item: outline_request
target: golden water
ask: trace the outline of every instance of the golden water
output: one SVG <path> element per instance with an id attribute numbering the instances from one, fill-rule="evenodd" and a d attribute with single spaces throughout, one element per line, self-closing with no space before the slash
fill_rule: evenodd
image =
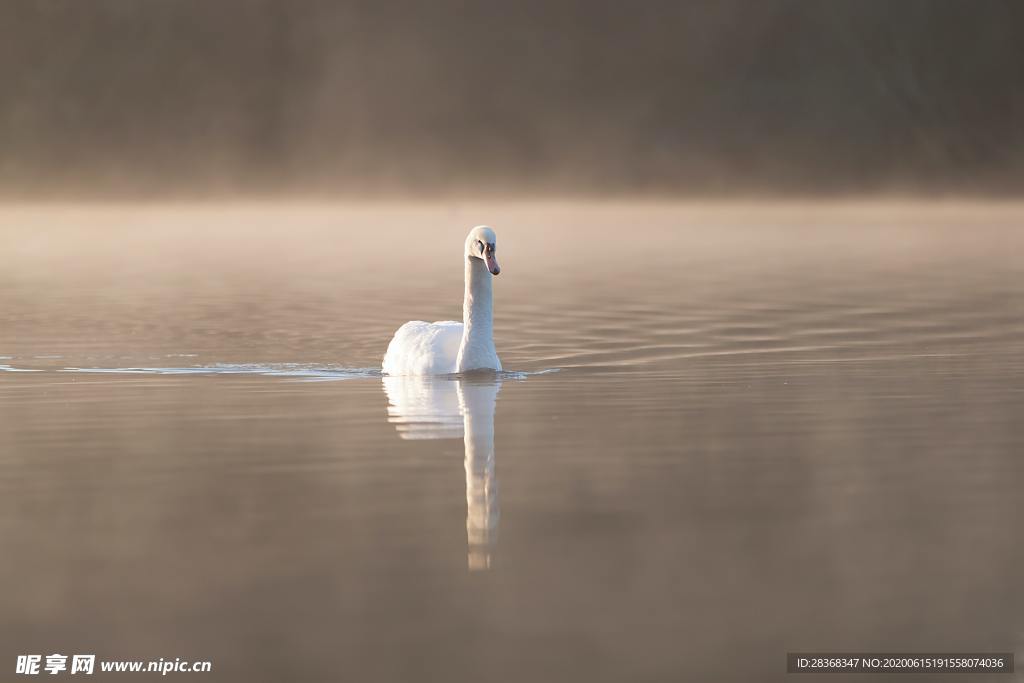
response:
<path id="1" fill-rule="evenodd" d="M 1024 422 L 1024 238 L 1018 206 L 568 204 L 310 206 L 269 204 L 8 207 L 0 216 L 0 381 L 0 663 L 12 667 L 16 654 L 93 653 L 104 659 L 211 659 L 216 681 L 784 680 L 787 650 L 1021 650 L 1024 628 L 1020 591 Z M 405 320 L 460 317 L 463 236 L 477 222 L 495 226 L 502 272 L 495 284 L 496 342 L 507 376 L 385 385 L 376 369 L 392 332 Z"/>

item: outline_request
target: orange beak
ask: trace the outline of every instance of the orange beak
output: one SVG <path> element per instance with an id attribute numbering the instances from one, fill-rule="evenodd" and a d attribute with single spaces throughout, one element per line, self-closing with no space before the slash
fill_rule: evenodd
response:
<path id="1" fill-rule="evenodd" d="M 500 267 L 497 262 L 496 259 L 493 246 L 489 244 L 485 246 L 484 253 L 484 259 L 487 268 L 492 275 L 497 276 L 500 272 Z"/>

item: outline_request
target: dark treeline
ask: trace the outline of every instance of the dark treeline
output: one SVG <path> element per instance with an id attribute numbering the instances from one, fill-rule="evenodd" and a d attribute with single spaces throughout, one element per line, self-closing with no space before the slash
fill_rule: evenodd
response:
<path id="1" fill-rule="evenodd" d="M 698 1 L 546 0 L 376 2 L 282 0 L 19 0 L 0 4 L 0 191 L 7 195 L 309 193 L 409 192 L 722 194 L 899 192 L 1013 194 L 1024 188 L 1024 3 L 1017 0 L 721 0 Z"/>

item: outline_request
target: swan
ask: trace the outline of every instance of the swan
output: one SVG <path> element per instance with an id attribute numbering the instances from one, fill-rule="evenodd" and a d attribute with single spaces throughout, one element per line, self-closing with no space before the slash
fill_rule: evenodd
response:
<path id="1" fill-rule="evenodd" d="M 419 321 L 408 321 L 396 331 L 388 346 L 382 365 L 383 372 L 388 375 L 437 375 L 462 373 L 474 370 L 502 370 L 493 339 L 492 279 L 501 272 L 496 257 L 496 234 L 489 226 L 476 226 L 469 232 L 464 245 L 465 275 L 465 289 L 463 307 L 463 322 L 445 321 L 430 323 Z"/>

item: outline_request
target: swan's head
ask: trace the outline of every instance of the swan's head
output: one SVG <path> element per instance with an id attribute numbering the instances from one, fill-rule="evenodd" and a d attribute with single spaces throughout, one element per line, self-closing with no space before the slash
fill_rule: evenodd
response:
<path id="1" fill-rule="evenodd" d="M 465 246 L 467 258 L 477 258 L 483 260 L 489 272 L 496 277 L 500 272 L 500 268 L 496 259 L 496 236 L 494 230 L 487 226 L 476 226 L 468 235 Z"/>

